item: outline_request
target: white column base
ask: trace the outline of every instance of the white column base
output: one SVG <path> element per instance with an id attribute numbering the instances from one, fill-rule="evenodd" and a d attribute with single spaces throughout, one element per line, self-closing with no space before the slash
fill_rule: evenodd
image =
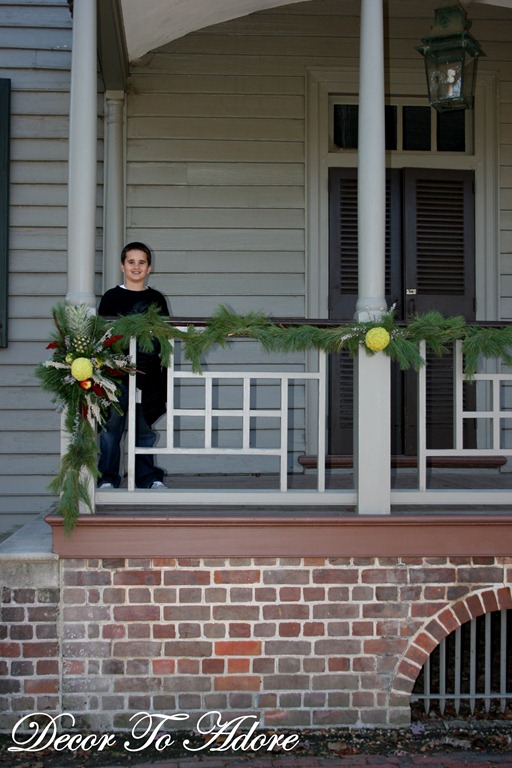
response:
<path id="1" fill-rule="evenodd" d="M 354 400 L 354 478 L 358 501 L 357 510 L 359 514 L 389 514 L 391 503 L 391 467 L 390 360 L 382 351 L 372 356 L 368 355 L 364 349 L 360 349 L 355 361 Z"/>

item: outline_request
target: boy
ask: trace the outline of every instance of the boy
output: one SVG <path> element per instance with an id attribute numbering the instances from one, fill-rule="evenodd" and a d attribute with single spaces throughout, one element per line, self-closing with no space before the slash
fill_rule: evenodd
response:
<path id="1" fill-rule="evenodd" d="M 157 305 L 163 315 L 169 316 L 166 299 L 160 292 L 146 285 L 146 279 L 151 271 L 151 251 L 144 243 L 132 242 L 124 247 L 121 256 L 121 267 L 124 277 L 124 283 L 106 291 L 100 300 L 98 314 L 104 317 L 114 317 L 145 311 L 152 305 Z M 160 362 L 159 351 L 156 344 L 152 353 L 137 353 L 137 382 L 137 386 L 142 392 L 141 403 L 136 405 L 136 445 L 142 447 L 152 447 L 156 441 L 156 434 L 151 425 L 165 412 L 166 378 Z M 123 412 L 122 416 L 113 407 L 104 428 L 100 433 L 99 488 L 119 487 L 121 480 L 119 472 L 120 460 L 120 444 L 125 427 L 128 402 L 128 382 L 122 382 L 120 386 L 119 404 Z M 154 465 L 154 458 L 151 454 L 136 455 L 135 478 L 137 488 L 166 488 L 163 482 L 164 471 Z"/>

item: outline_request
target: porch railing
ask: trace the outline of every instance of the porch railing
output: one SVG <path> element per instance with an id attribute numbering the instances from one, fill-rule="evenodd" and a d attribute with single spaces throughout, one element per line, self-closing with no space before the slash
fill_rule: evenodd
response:
<path id="1" fill-rule="evenodd" d="M 134 376 L 130 380 L 127 450 L 127 482 L 124 488 L 95 491 L 95 501 L 104 505 L 134 504 L 175 506 L 182 505 L 264 505 L 358 507 L 358 493 L 356 487 L 328 487 L 326 480 L 327 402 L 327 356 L 320 351 L 305 355 L 299 371 L 296 360 L 291 366 L 280 360 L 283 369 L 264 370 L 262 364 L 222 364 L 215 368 L 209 362 L 202 374 L 195 374 L 174 355 L 168 370 L 168 406 L 159 444 L 152 448 L 140 448 L 135 445 L 135 405 L 137 398 Z M 433 449 L 427 446 L 427 377 L 425 366 L 418 372 L 418 430 L 417 475 L 414 487 L 390 489 L 391 506 L 416 505 L 453 505 L 468 504 L 503 505 L 512 503 L 512 489 L 470 488 L 435 489 L 427 486 L 429 459 L 443 457 L 512 457 L 512 449 L 504 441 L 505 421 L 512 418 L 512 411 L 503 407 L 504 388 L 512 384 L 512 373 L 480 371 L 475 377 L 474 387 L 488 382 L 492 392 L 479 399 L 479 411 L 464 411 L 463 389 L 465 380 L 461 344 L 457 343 L 454 349 L 454 395 L 453 448 Z M 255 461 L 249 473 L 261 472 L 255 460 L 273 458 L 276 462 L 277 488 L 249 487 L 245 473 L 233 473 L 231 481 L 226 488 L 213 481 L 210 487 L 198 486 L 192 461 L 194 457 L 216 457 L 223 460 L 233 456 Z M 306 416 L 304 424 L 313 426 L 317 466 L 315 482 L 307 487 L 296 487 L 289 479 L 301 474 L 301 468 L 290 460 L 290 435 L 293 431 L 290 416 L 293 410 L 289 396 L 290 386 L 303 386 Z M 185 474 L 191 479 L 188 487 L 175 487 L 170 473 L 171 488 L 152 491 L 135 488 L 135 456 L 149 452 L 157 457 L 190 457 L 190 466 Z M 465 448 L 463 444 L 463 424 L 466 419 L 486 420 L 492 428 L 479 428 L 487 441 L 483 447 Z M 192 418 L 201 423 L 202 443 L 187 446 L 175 439 L 181 419 Z M 240 444 L 234 447 L 221 447 L 215 421 L 233 419 L 239 420 Z M 226 408 L 215 402 L 214 391 L 224 383 L 241 392 L 240 403 Z M 200 402 L 184 407 L 176 396 L 177 389 L 187 382 L 196 387 L 200 383 L 203 394 Z M 254 407 L 254 390 L 270 385 L 279 390 L 278 403 L 269 407 Z M 258 431 L 257 423 L 271 424 L 278 437 L 276 446 L 259 446 L 254 438 Z M 136 344 L 132 339 L 131 354 L 135 358 Z M 242 340 L 232 339 L 234 346 Z M 391 466 L 388 480 L 391 486 Z"/>

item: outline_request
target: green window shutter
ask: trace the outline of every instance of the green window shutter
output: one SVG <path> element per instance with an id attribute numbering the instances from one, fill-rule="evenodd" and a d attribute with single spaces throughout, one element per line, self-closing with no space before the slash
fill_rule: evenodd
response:
<path id="1" fill-rule="evenodd" d="M 0 347 L 6 347 L 8 340 L 8 251 L 9 229 L 9 158 L 10 128 L 10 79 L 0 79 Z"/>

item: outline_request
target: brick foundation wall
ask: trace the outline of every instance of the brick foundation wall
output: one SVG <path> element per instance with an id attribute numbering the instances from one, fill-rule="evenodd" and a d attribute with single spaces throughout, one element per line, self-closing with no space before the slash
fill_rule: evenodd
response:
<path id="1" fill-rule="evenodd" d="M 188 728 L 204 713 L 215 709 L 226 715 L 257 714 L 262 727 L 403 726 L 410 722 L 410 693 L 423 663 L 438 642 L 461 623 L 489 610 L 512 607 L 510 584 L 512 558 L 381 558 L 113 559 L 61 560 L 45 573 L 19 575 L 12 567 L 9 584 L 3 579 L 0 677 L 2 730 L 7 731 L 23 714 L 38 711 L 74 713 L 79 728 L 107 731 L 129 729 L 131 716 L 139 711 L 189 714 Z"/>

